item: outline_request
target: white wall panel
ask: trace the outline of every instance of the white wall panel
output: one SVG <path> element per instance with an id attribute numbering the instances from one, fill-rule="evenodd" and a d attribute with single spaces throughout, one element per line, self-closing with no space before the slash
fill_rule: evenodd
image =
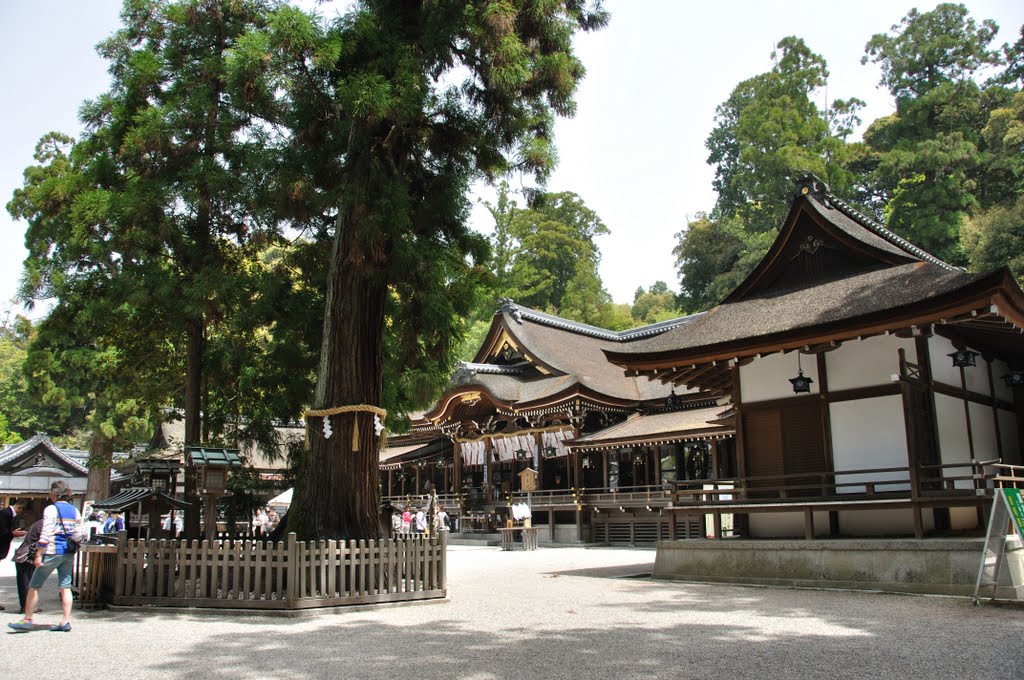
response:
<path id="1" fill-rule="evenodd" d="M 1014 400 L 1013 388 L 1007 386 L 1003 378 L 1009 371 L 1008 365 L 999 359 L 992 362 L 993 379 L 995 390 L 996 398 L 1012 403 Z"/>
<path id="2" fill-rule="evenodd" d="M 932 375 L 935 380 L 949 385 L 960 386 L 960 374 L 959 369 L 952 366 L 952 361 L 947 355 L 955 349 L 949 340 L 941 336 L 933 335 L 929 340 L 929 352 L 931 360 Z"/>
<path id="3" fill-rule="evenodd" d="M 897 395 L 839 402 L 829 404 L 831 425 L 834 468 L 836 472 L 889 467 L 906 467 L 908 463 L 902 397 Z M 907 474 L 894 472 L 853 475 L 837 475 L 837 483 L 849 482 L 906 479 Z M 907 485 L 882 485 L 878 491 L 907 489 Z M 842 492 L 851 493 L 864 492 L 864 487 L 841 487 Z"/>
<path id="4" fill-rule="evenodd" d="M 894 336 L 878 336 L 863 340 L 845 342 L 838 348 L 825 354 L 828 376 L 829 390 L 834 391 L 873 386 L 890 383 L 892 374 L 899 374 L 899 362 L 898 349 L 905 349 L 909 361 L 917 363 L 914 340 L 898 338 Z"/>
<path id="5" fill-rule="evenodd" d="M 998 457 L 998 448 L 996 442 L 996 433 L 995 418 L 992 408 L 983 404 L 971 403 L 970 408 L 972 436 L 974 447 L 975 458 L 979 460 L 991 460 Z"/>
<path id="6" fill-rule="evenodd" d="M 840 511 L 839 516 L 840 533 L 845 536 L 876 536 L 913 535 L 914 530 L 913 515 L 910 509 L 884 510 Z M 925 532 L 934 529 L 933 513 L 926 511 L 921 514 Z"/>
<path id="7" fill-rule="evenodd" d="M 961 380 L 960 369 L 952 366 L 952 359 L 948 355 L 956 350 L 954 346 L 948 339 L 934 334 L 929 340 L 929 349 L 933 378 L 940 382 L 957 387 L 961 387 Z M 991 393 L 988 375 L 988 363 L 980 356 L 975 357 L 976 366 L 964 368 L 964 380 L 968 390 L 987 395 Z M 994 372 L 994 377 L 997 381 L 1004 372 Z M 999 371 L 994 367 L 993 371 Z"/>
<path id="8" fill-rule="evenodd" d="M 748 403 L 795 396 L 789 379 L 798 376 L 798 363 L 796 351 L 785 354 L 780 353 L 754 359 L 750 364 L 740 367 L 741 396 L 743 403 Z M 801 355 L 800 362 L 804 375 L 812 378 L 811 393 L 815 394 L 819 392 L 816 355 Z"/>
<path id="9" fill-rule="evenodd" d="M 940 461 L 944 464 L 970 462 L 970 455 L 967 431 L 967 422 L 963 401 L 945 395 L 935 394 L 936 417 L 939 439 Z"/>
<path id="10" fill-rule="evenodd" d="M 1000 433 L 1003 450 L 1003 460 L 1012 464 L 1020 464 L 1024 463 L 1024 458 L 1020 450 L 1019 435 L 1016 416 L 1012 411 L 1000 409 L 999 413 Z"/>

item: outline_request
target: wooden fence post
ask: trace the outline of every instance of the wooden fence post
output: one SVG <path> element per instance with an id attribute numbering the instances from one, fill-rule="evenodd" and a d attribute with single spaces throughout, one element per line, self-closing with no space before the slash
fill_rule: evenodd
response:
<path id="1" fill-rule="evenodd" d="M 287 567 L 286 571 L 287 599 L 289 609 L 294 609 L 299 596 L 299 585 L 301 568 L 297 536 L 295 532 L 289 532 L 287 539 Z"/>

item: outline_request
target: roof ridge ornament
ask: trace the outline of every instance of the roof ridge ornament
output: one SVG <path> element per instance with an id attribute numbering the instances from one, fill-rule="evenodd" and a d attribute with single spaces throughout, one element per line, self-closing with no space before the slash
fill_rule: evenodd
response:
<path id="1" fill-rule="evenodd" d="M 499 313 L 508 313 L 517 323 L 522 323 L 522 313 L 520 309 L 511 298 L 503 297 L 499 299 Z"/>
<path id="2" fill-rule="evenodd" d="M 830 201 L 831 197 L 829 185 L 811 172 L 807 172 L 797 178 L 796 182 L 797 186 L 797 196 L 802 196 L 813 195 L 821 200 Z"/>

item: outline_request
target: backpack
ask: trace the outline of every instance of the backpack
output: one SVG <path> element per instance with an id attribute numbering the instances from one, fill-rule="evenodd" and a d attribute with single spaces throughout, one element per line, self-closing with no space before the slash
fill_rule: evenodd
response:
<path id="1" fill-rule="evenodd" d="M 67 533 L 66 529 L 63 522 L 64 518 L 60 511 L 59 505 L 55 504 L 57 510 L 59 527 L 65 538 L 66 546 L 64 554 L 74 554 L 79 550 L 80 544 L 74 537 L 73 535 Z M 73 515 L 71 519 L 77 519 L 77 517 Z"/>

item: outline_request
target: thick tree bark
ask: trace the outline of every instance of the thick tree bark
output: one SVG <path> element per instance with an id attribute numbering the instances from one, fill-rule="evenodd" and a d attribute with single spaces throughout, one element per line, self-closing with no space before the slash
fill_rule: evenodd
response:
<path id="1" fill-rule="evenodd" d="M 104 500 L 110 497 L 110 483 L 113 447 L 113 442 L 99 434 L 93 434 L 90 445 L 89 467 L 85 500 L 97 501 Z"/>
<path id="2" fill-rule="evenodd" d="M 184 403 L 185 411 L 185 425 L 184 442 L 185 446 L 198 446 L 201 442 L 201 398 L 202 368 L 204 333 L 201 319 L 191 318 L 186 322 L 187 352 L 186 378 Z M 201 504 L 197 492 L 196 468 L 187 464 L 186 460 L 184 482 L 185 500 L 191 504 L 185 512 L 184 533 L 187 538 L 198 538 L 200 534 L 200 512 Z"/>
<path id="3" fill-rule="evenodd" d="M 381 243 L 366 245 L 354 227 L 365 212 L 358 206 L 342 213 L 336 232 L 325 306 L 324 332 L 314 409 L 324 409 L 362 404 L 380 406 L 382 389 L 384 306 L 388 287 L 381 267 L 384 257 Z M 296 500 L 289 518 L 289 528 L 305 539 L 376 539 L 381 537 L 378 515 L 380 496 L 378 482 L 379 442 L 372 412 L 355 412 L 330 416 L 333 435 L 325 439 L 322 417 L 309 418 L 309 446 L 296 488 Z M 358 420 L 358 450 L 353 450 L 353 427 Z"/>

